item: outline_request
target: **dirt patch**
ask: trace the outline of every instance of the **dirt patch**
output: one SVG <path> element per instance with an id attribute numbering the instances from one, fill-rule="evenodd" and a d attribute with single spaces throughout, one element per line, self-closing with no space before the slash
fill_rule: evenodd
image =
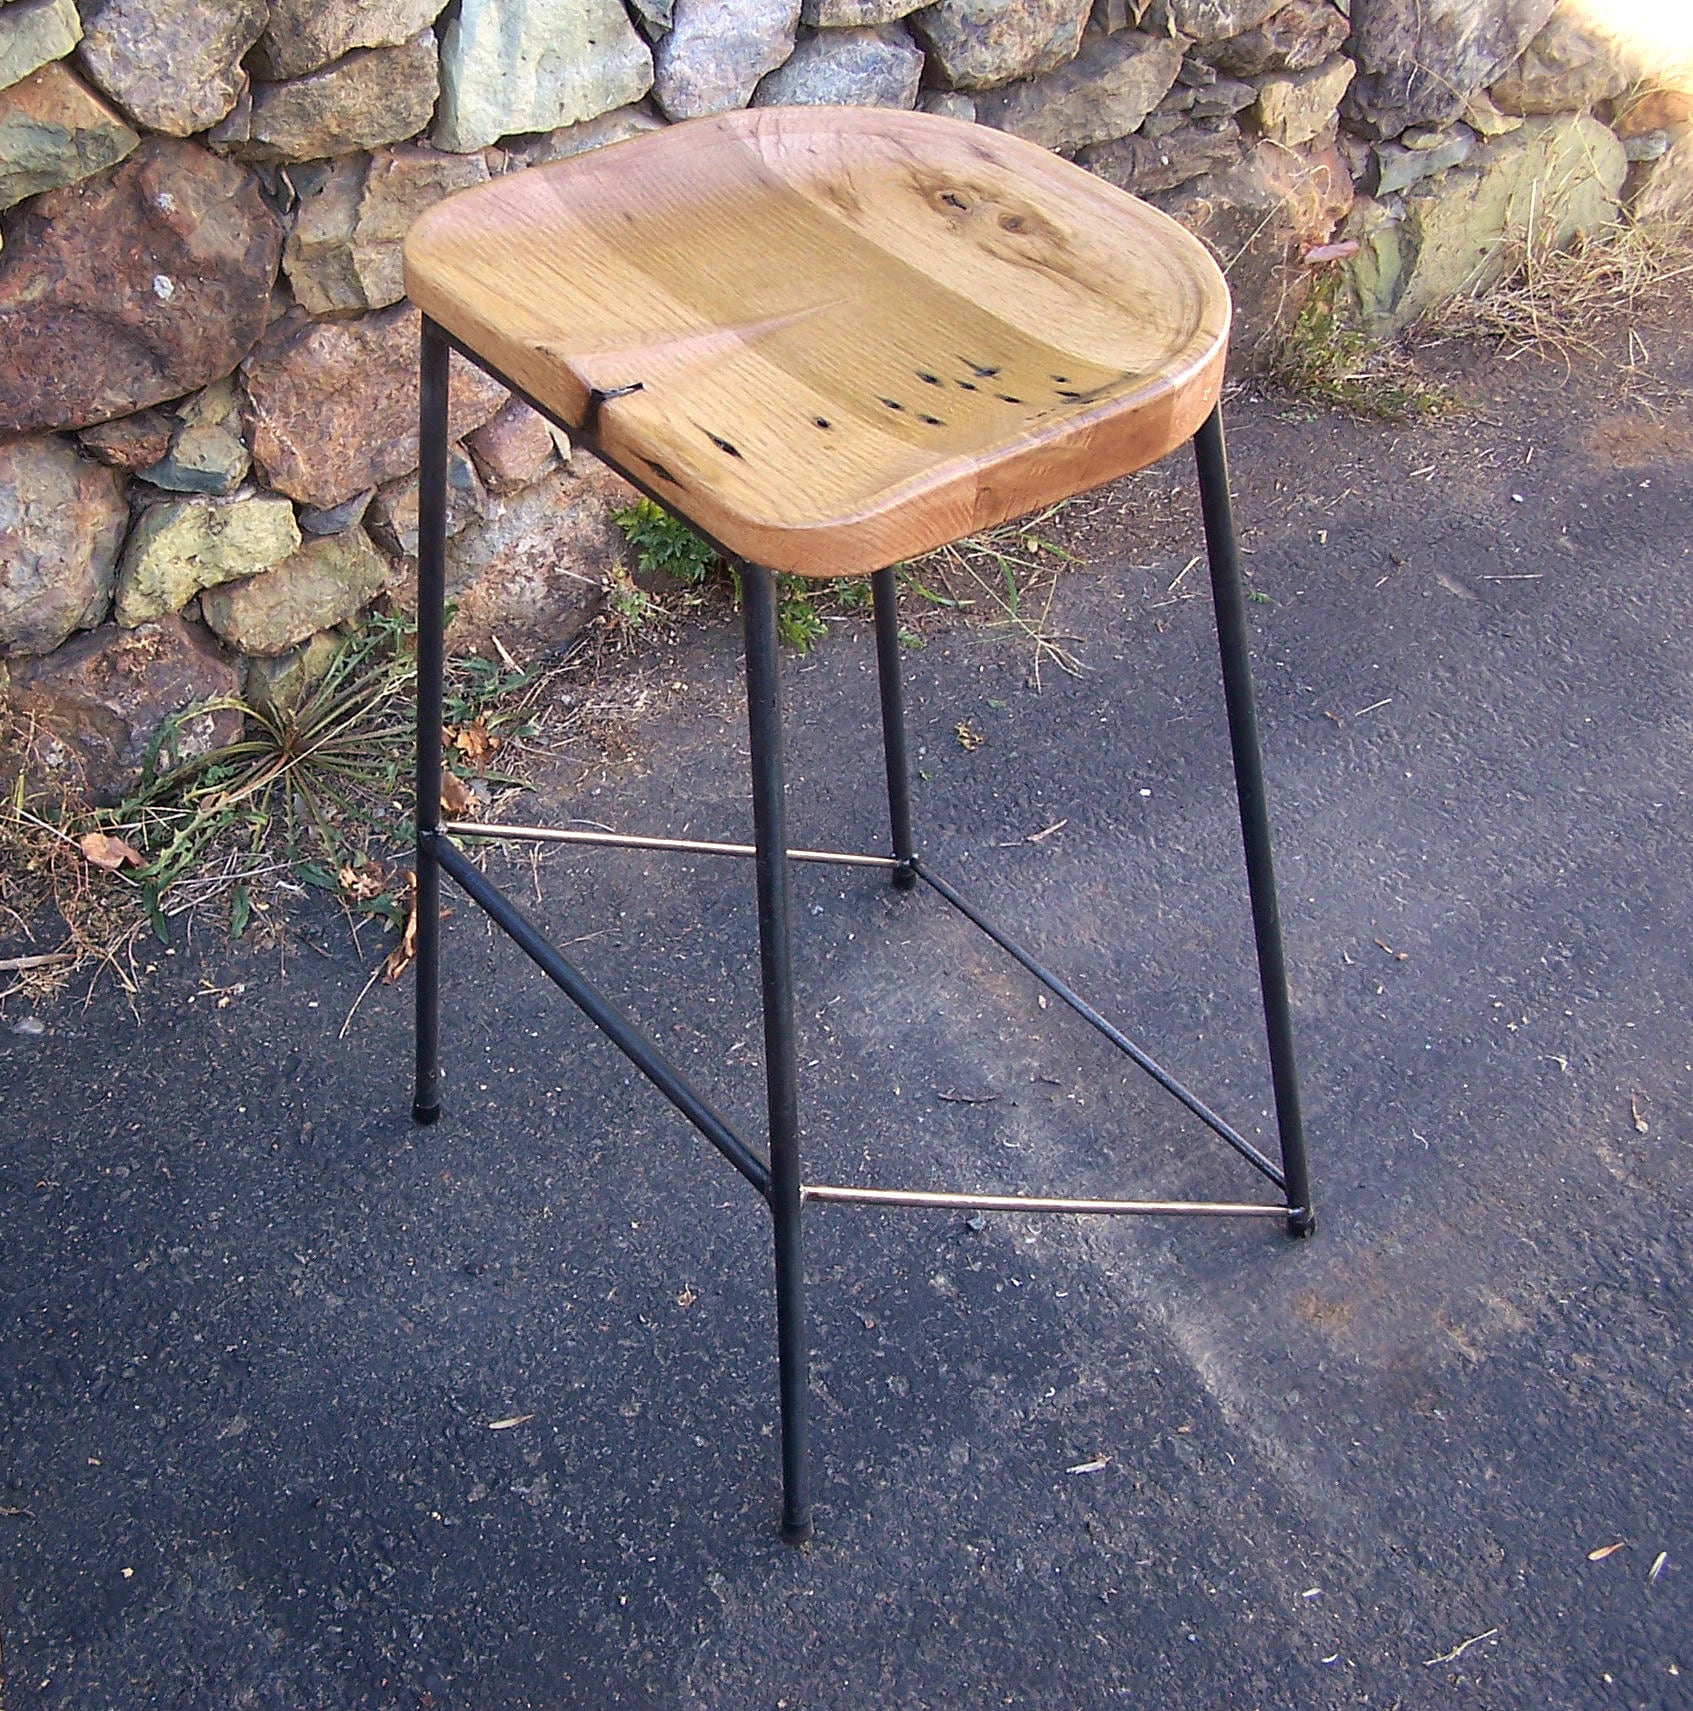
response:
<path id="1" fill-rule="evenodd" d="M 1693 455 L 1693 425 L 1679 416 L 1667 417 L 1630 412 L 1605 418 L 1593 424 L 1584 437 L 1585 447 L 1593 456 L 1615 468 L 1635 468 Z"/>

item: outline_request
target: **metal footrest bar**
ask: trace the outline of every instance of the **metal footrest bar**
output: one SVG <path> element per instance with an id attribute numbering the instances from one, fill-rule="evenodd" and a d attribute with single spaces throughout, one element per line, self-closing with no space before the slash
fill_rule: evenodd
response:
<path id="1" fill-rule="evenodd" d="M 754 856 L 757 847 L 528 826 L 485 826 L 477 822 L 450 821 L 428 837 L 437 859 L 448 873 L 695 1126 L 763 1195 L 769 1195 L 770 1169 L 692 1087 L 649 1038 L 601 995 L 575 966 L 547 941 L 445 834 L 502 836 L 521 841 L 554 842 Z M 1011 1195 L 801 1184 L 801 1199 L 829 1203 L 926 1208 L 1091 1215 L 1286 1216 L 1286 1206 L 1182 1201 L 1135 1201 L 1080 1197 Z M 902 864 L 891 858 L 789 850 L 789 857 L 884 867 L 911 867 L 936 891 L 1100 1031 L 1280 1186 L 1277 1169 L 1129 1040 L 1019 946 L 987 922 L 954 889 L 914 861 Z"/>
<path id="2" fill-rule="evenodd" d="M 1264 1217 L 1286 1220 L 1286 1205 L 1173 1201 L 1142 1201 L 969 1193 L 808 1184 L 801 1187 L 803 1201 L 901 1207 L 1094 1215 L 1144 1215 Z"/>
<path id="3" fill-rule="evenodd" d="M 441 829 L 451 834 L 497 840 L 595 846 L 745 857 L 757 857 L 756 845 L 560 828 L 458 821 L 446 821 Z M 888 869 L 902 865 L 892 856 L 804 849 L 789 849 L 786 853 L 789 860 L 806 862 Z"/>
<path id="4" fill-rule="evenodd" d="M 1095 1028 L 1165 1090 L 1279 1188 L 1286 1188 L 1286 1178 L 1280 1168 L 1073 990 L 1012 939 L 998 929 L 952 887 L 913 857 L 910 865 L 917 875 L 1060 999 Z"/>
<path id="5" fill-rule="evenodd" d="M 770 1193 L 771 1169 L 692 1086 L 646 1034 L 599 993 L 579 970 L 543 937 L 482 872 L 443 835 L 425 834 L 435 859 L 450 876 L 694 1126 L 767 1199 Z"/>

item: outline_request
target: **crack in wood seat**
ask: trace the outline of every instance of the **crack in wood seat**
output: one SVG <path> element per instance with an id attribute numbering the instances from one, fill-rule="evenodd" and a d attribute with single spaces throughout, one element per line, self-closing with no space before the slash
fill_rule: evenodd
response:
<path id="1" fill-rule="evenodd" d="M 1143 467 L 1190 439 L 1219 394 L 1231 311 L 1225 281 L 1204 246 L 1165 215 L 1057 157 L 1005 133 L 932 115 L 873 109 L 786 108 L 741 111 L 681 124 L 457 194 L 420 217 L 404 245 L 407 294 L 425 313 L 581 435 L 589 445 L 732 552 L 774 570 L 821 577 L 868 573 Z"/>

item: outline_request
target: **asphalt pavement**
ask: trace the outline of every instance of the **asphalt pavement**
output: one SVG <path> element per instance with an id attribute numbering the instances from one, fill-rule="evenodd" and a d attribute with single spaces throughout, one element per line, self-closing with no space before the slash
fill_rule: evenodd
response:
<path id="1" fill-rule="evenodd" d="M 818 1537 L 803 1551 L 779 1543 L 769 1224 L 745 1184 L 460 900 L 447 926 L 446 1115 L 435 1129 L 409 1124 L 409 985 L 359 995 L 378 948 L 308 913 L 282 956 L 198 939 L 163 952 L 134 1011 L 110 991 L 0 1018 L 0 1652 L 9 1711 L 33 1707 L 781 1708 L 1674 1707 L 1693 1701 L 1693 1395 L 1686 1364 L 1693 1199 L 1693 743 L 1693 452 L 1684 350 L 1644 400 L 1611 374 L 1461 359 L 1466 415 L 1418 427 L 1366 426 L 1275 398 L 1238 401 L 1231 440 L 1256 600 L 1250 608 L 1321 1229 L 1301 1243 L 1270 1224 L 1078 1220 L 828 1207 L 809 1212 Z M 1088 561 L 1065 575 L 1046 623 L 1085 669 L 1033 668 L 1027 635 L 981 622 L 930 627 L 906 660 L 924 854 L 1257 1139 L 1274 1140 L 1191 466 L 1174 459 L 1053 521 Z M 897 895 L 874 873 L 803 869 L 796 878 L 807 1173 L 822 1180 L 1160 1197 L 1251 1195 L 1253 1174 L 930 894 Z M 617 854 L 495 857 L 492 870 L 754 1135 L 762 1103 L 750 869 L 710 858 Z M 532 812 L 693 836 L 744 837 L 749 815 L 737 635 L 721 618 L 690 631 L 620 744 L 558 756 Z M 854 618 L 786 670 L 795 840 L 874 849 L 882 833 L 870 630 Z"/>

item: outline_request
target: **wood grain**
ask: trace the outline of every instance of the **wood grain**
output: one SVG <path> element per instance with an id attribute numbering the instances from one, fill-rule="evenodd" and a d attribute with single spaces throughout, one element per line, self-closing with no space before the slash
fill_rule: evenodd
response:
<path id="1" fill-rule="evenodd" d="M 741 111 L 688 122 L 455 195 L 414 224 L 404 249 L 407 292 L 423 310 L 726 547 L 773 569 L 820 577 L 867 573 L 1142 467 L 1187 440 L 1215 404 L 1231 313 L 1224 279 L 1202 244 L 1164 215 L 1047 152 L 1000 132 L 934 116 L 874 109 L 785 108 Z"/>

